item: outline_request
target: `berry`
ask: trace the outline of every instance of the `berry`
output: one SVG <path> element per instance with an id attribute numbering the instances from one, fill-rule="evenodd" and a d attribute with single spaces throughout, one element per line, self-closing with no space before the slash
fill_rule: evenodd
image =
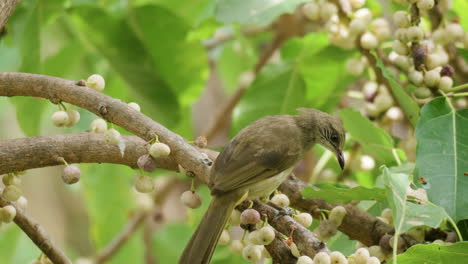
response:
<path id="1" fill-rule="evenodd" d="M 404 43 L 407 43 L 409 41 L 408 38 L 407 33 L 407 29 L 405 28 L 400 28 L 395 31 L 395 38 L 399 40 Z"/>
<path id="2" fill-rule="evenodd" d="M 331 264 L 347 264 L 347 260 L 345 256 L 340 252 L 336 251 L 335 251 L 330 254 Z"/>
<path id="3" fill-rule="evenodd" d="M 0 222 L 5 222 L 7 223 L 12 222 L 16 215 L 16 208 L 11 205 L 7 205 L 2 208 L 0 208 Z"/>
<path id="4" fill-rule="evenodd" d="M 432 32 L 432 39 L 434 43 L 444 45 L 448 43 L 449 41 L 449 40 L 446 35 L 447 35 L 446 30 L 440 28 Z"/>
<path id="5" fill-rule="evenodd" d="M 320 252 L 316 254 L 313 260 L 313 263 L 316 264 L 330 264 L 331 262 L 330 256 L 325 252 Z"/>
<path id="6" fill-rule="evenodd" d="M 425 99 L 431 96 L 432 94 L 431 90 L 429 88 L 425 87 L 419 87 L 415 89 L 414 94 L 416 98 L 421 99 Z"/>
<path id="7" fill-rule="evenodd" d="M 373 169 L 375 166 L 375 160 L 371 157 L 367 155 L 362 155 L 360 159 L 360 165 L 361 169 L 365 171 L 369 171 Z"/>
<path id="8" fill-rule="evenodd" d="M 433 8 L 435 4 L 434 0 L 418 0 L 417 2 L 417 6 L 421 11 L 425 11 L 429 10 Z"/>
<path id="9" fill-rule="evenodd" d="M 228 245 L 230 241 L 230 234 L 228 230 L 224 229 L 219 239 L 218 244 L 221 245 Z"/>
<path id="10" fill-rule="evenodd" d="M 335 206 L 330 212 L 328 220 L 332 223 L 334 223 L 337 227 L 340 226 L 346 214 L 347 213 L 345 208 L 342 206 Z"/>
<path id="11" fill-rule="evenodd" d="M 371 22 L 372 16 L 371 11 L 367 8 L 363 8 L 356 10 L 356 12 L 354 14 L 354 18 L 357 19 L 362 19 L 368 23 Z"/>
<path id="12" fill-rule="evenodd" d="M 197 192 L 188 190 L 183 193 L 182 192 L 181 199 L 182 203 L 189 208 L 195 209 L 200 207 L 202 202 L 201 198 Z"/>
<path id="13" fill-rule="evenodd" d="M 357 76 L 361 75 L 364 71 L 366 66 L 366 63 L 360 59 L 349 59 L 346 63 L 346 71 L 352 75 Z"/>
<path id="14" fill-rule="evenodd" d="M 140 112 L 141 108 L 140 107 L 137 103 L 133 102 L 129 102 L 131 103 L 128 103 L 128 106 L 133 109 L 139 112 Z"/>
<path id="15" fill-rule="evenodd" d="M 381 263 L 379 259 L 376 257 L 370 257 L 365 264 L 379 264 Z"/>
<path id="16" fill-rule="evenodd" d="M 412 54 L 414 65 L 416 70 L 421 70 L 421 65 L 425 63 L 427 55 L 427 51 L 426 51 L 425 47 L 418 45 L 414 45 L 412 49 Z"/>
<path id="17" fill-rule="evenodd" d="M 409 47 L 404 43 L 398 40 L 394 40 L 392 44 L 392 50 L 398 54 L 404 56 L 408 55 L 409 53 Z"/>
<path id="18" fill-rule="evenodd" d="M 367 26 L 367 24 L 365 20 L 361 19 L 353 19 L 349 24 L 349 30 L 350 34 L 355 35 L 357 35 L 364 32 L 366 30 Z"/>
<path id="19" fill-rule="evenodd" d="M 357 9 L 363 7 L 365 4 L 365 0 L 351 0 L 349 1 L 352 7 L 352 8 Z"/>
<path id="20" fill-rule="evenodd" d="M 410 21 L 409 14 L 405 11 L 396 11 L 393 16 L 393 20 L 395 24 L 398 28 L 404 28 L 409 27 L 411 23 Z"/>
<path id="21" fill-rule="evenodd" d="M 369 258 L 370 258 L 370 254 L 367 248 L 359 248 L 355 253 L 355 258 L 357 263 L 366 263 Z"/>
<path id="22" fill-rule="evenodd" d="M 2 196 L 5 200 L 10 201 L 17 201 L 21 195 L 22 193 L 20 189 L 16 186 L 14 185 L 11 185 L 7 186 L 3 189 Z"/>
<path id="23" fill-rule="evenodd" d="M 374 102 L 375 106 L 376 105 L 378 111 L 381 112 L 386 110 L 393 106 L 393 100 L 388 94 L 380 93 L 375 97 Z"/>
<path id="24" fill-rule="evenodd" d="M 244 72 L 240 75 L 239 80 L 239 86 L 244 87 L 249 87 L 255 79 L 255 74 L 253 72 L 249 71 L 248 72 Z"/>
<path id="25" fill-rule="evenodd" d="M 147 172 L 153 172 L 156 168 L 156 163 L 152 157 L 150 155 L 146 154 L 141 156 L 140 156 L 137 161 L 137 164 L 139 168 Z"/>
<path id="26" fill-rule="evenodd" d="M 73 109 L 68 109 L 70 110 L 67 110 L 68 117 L 68 121 L 65 125 L 68 127 L 71 127 L 78 123 L 80 119 L 80 115 L 79 112 Z"/>
<path id="27" fill-rule="evenodd" d="M 313 20 L 318 20 L 320 17 L 320 8 L 318 4 L 314 2 L 308 2 L 302 6 L 302 11 L 305 16 L 309 19 L 315 21 Z"/>
<path id="28" fill-rule="evenodd" d="M 261 258 L 262 254 L 263 246 L 253 245 L 248 245 L 244 247 L 242 251 L 242 255 L 244 259 L 252 263 L 258 262 Z"/>
<path id="29" fill-rule="evenodd" d="M 321 7 L 321 11 L 320 13 L 321 17 L 323 20 L 327 20 L 331 18 L 333 15 L 337 14 L 338 10 L 337 6 L 336 5 L 329 2 L 324 2 Z"/>
<path id="30" fill-rule="evenodd" d="M 72 184 L 77 183 L 80 179 L 81 175 L 81 171 L 80 168 L 74 165 L 69 165 L 65 167 L 63 171 L 62 178 L 63 182 L 67 184 Z"/>
<path id="31" fill-rule="evenodd" d="M 105 88 L 105 81 L 103 77 L 101 75 L 97 74 L 92 74 L 94 75 L 89 76 L 87 80 L 87 85 L 88 87 L 100 92 L 101 91 Z"/>
<path id="32" fill-rule="evenodd" d="M 289 206 L 290 202 L 288 196 L 284 194 L 277 194 L 272 197 L 271 202 L 279 206 L 280 207 L 285 207 Z"/>
<path id="33" fill-rule="evenodd" d="M 389 24 L 386 19 L 382 18 L 377 18 L 373 20 L 370 25 L 371 31 L 375 32 L 376 31 L 383 28 L 389 28 Z"/>
<path id="34" fill-rule="evenodd" d="M 453 68 L 449 65 L 444 65 L 441 70 L 440 75 L 443 76 L 453 77 L 453 76 L 455 72 Z"/>
<path id="35" fill-rule="evenodd" d="M 298 249 L 296 244 L 293 242 L 292 241 L 290 245 L 289 245 L 291 252 L 293 256 L 297 257 L 301 256 L 301 255 Z"/>
<path id="36" fill-rule="evenodd" d="M 116 145 L 120 142 L 122 138 L 121 135 L 116 129 L 112 128 L 106 131 L 105 131 L 104 135 L 107 143 Z"/>
<path id="37" fill-rule="evenodd" d="M 366 100 L 369 101 L 373 101 L 373 99 L 374 99 L 378 89 L 378 84 L 375 82 L 369 81 L 364 84 L 362 91 Z"/>
<path id="38" fill-rule="evenodd" d="M 360 39 L 360 45 L 365 49 L 373 49 L 377 48 L 378 44 L 378 40 L 377 39 L 372 33 L 368 32 L 367 32 L 363 34 Z"/>
<path id="39" fill-rule="evenodd" d="M 152 179 L 148 176 L 142 175 L 138 175 L 135 181 L 135 189 L 139 192 L 143 193 L 147 193 L 153 191 L 154 187 L 154 183 Z"/>
<path id="40" fill-rule="evenodd" d="M 153 158 L 166 157 L 170 154 L 170 150 L 169 146 L 163 143 L 158 142 L 153 144 L 152 144 L 149 149 L 149 153 Z"/>
<path id="41" fill-rule="evenodd" d="M 378 258 L 381 262 L 382 261 L 385 259 L 385 254 L 382 250 L 380 246 L 375 245 L 368 248 L 368 249 L 370 256 Z"/>
<path id="42" fill-rule="evenodd" d="M 314 231 L 314 232 L 320 240 L 325 241 L 329 239 L 337 233 L 337 226 L 333 223 L 327 220 L 322 220 L 319 225 Z"/>
<path id="43" fill-rule="evenodd" d="M 386 116 L 391 120 L 396 121 L 402 120 L 404 116 L 402 111 L 399 107 L 393 106 L 386 112 Z"/>
<path id="44" fill-rule="evenodd" d="M 417 42 L 422 40 L 424 36 L 424 32 L 423 31 L 420 27 L 416 26 L 412 26 L 408 28 L 406 32 L 406 36 L 408 40 L 408 41 Z"/>
<path id="45" fill-rule="evenodd" d="M 436 70 L 435 69 L 427 72 L 426 73 L 424 76 L 424 83 L 429 87 L 433 87 L 437 86 L 439 82 L 441 77 L 440 78 L 440 73 Z"/>
<path id="46" fill-rule="evenodd" d="M 408 77 L 409 81 L 413 83 L 414 85 L 418 86 L 422 84 L 424 78 L 423 73 L 419 71 L 413 70 L 414 71 L 410 71 Z"/>
<path id="47" fill-rule="evenodd" d="M 58 127 L 62 127 L 66 125 L 69 121 L 69 117 L 67 113 L 68 112 L 62 111 L 57 111 L 53 113 L 51 118 L 54 125 Z"/>
<path id="48" fill-rule="evenodd" d="M 96 119 L 92 121 L 90 125 L 90 131 L 96 133 L 104 133 L 106 130 L 107 132 L 107 124 L 105 120 L 101 119 Z"/>
<path id="49" fill-rule="evenodd" d="M 406 56 L 398 56 L 393 60 L 394 64 L 404 71 L 406 71 L 410 68 L 411 64 L 411 63 L 408 57 Z"/>
<path id="50" fill-rule="evenodd" d="M 440 89 L 446 92 L 450 90 L 452 88 L 453 84 L 453 80 L 452 78 L 447 76 L 442 76 L 444 77 L 441 77 L 438 85 L 439 89 Z"/>
<path id="51" fill-rule="evenodd" d="M 460 39 L 464 36 L 464 32 L 463 29 L 460 24 L 452 23 L 448 25 L 447 24 L 445 31 L 445 35 L 447 39 L 448 37 L 448 41 L 454 41 Z"/>
<path id="52" fill-rule="evenodd" d="M 5 186 L 10 185 L 14 185 L 19 186 L 21 183 L 21 179 L 17 176 L 14 174 L 8 174 L 4 176 L 3 175 L 2 181 Z"/>
<path id="53" fill-rule="evenodd" d="M 247 209 L 243 211 L 240 216 L 240 223 L 243 224 L 257 224 L 259 221 L 260 223 L 260 215 L 258 211 L 254 209 Z"/>
<path id="54" fill-rule="evenodd" d="M 387 253 L 391 251 L 391 247 L 389 246 L 389 242 L 392 237 L 392 235 L 386 234 L 384 236 L 383 235 L 379 241 L 379 245 L 383 252 Z"/>
<path id="55" fill-rule="evenodd" d="M 25 210 L 27 207 L 28 202 L 26 198 L 24 196 L 20 196 L 18 200 L 16 202 L 17 207 L 20 209 Z"/>
<path id="56" fill-rule="evenodd" d="M 231 214 L 229 221 L 229 222 L 231 226 L 236 226 L 240 225 L 240 220 L 241 212 L 238 210 L 234 209 Z"/>
<path id="57" fill-rule="evenodd" d="M 244 247 L 244 244 L 239 240 L 233 240 L 230 244 L 229 249 L 230 247 L 231 252 L 232 252 L 236 254 L 241 254 Z"/>
<path id="58" fill-rule="evenodd" d="M 257 241 L 262 245 L 267 245 L 271 243 L 274 240 L 275 236 L 275 232 L 273 228 L 270 226 L 269 225 L 262 227 L 258 232 L 257 237 Z"/>
<path id="59" fill-rule="evenodd" d="M 298 223 L 307 228 L 312 224 L 313 220 L 311 214 L 307 213 L 301 213 L 299 214 L 294 216 L 294 218 Z"/>
<path id="60" fill-rule="evenodd" d="M 314 263 L 312 259 L 308 256 L 300 256 L 297 261 L 296 264 L 312 264 Z"/>

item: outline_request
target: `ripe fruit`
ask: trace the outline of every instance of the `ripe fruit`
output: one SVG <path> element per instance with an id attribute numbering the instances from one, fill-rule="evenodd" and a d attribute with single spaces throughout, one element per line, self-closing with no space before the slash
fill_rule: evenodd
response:
<path id="1" fill-rule="evenodd" d="M 312 259 L 308 256 L 300 256 L 297 261 L 296 264 L 312 264 L 314 263 Z"/>
<path id="2" fill-rule="evenodd" d="M 307 228 L 312 224 L 313 220 L 311 214 L 307 213 L 301 213 L 297 215 L 294 215 L 294 218 L 298 223 Z"/>
<path id="3" fill-rule="evenodd" d="M 316 254 L 313 260 L 313 263 L 316 264 L 330 264 L 331 262 L 330 256 L 325 252 L 320 252 Z"/>
<path id="4" fill-rule="evenodd" d="M 121 135 L 116 129 L 112 128 L 106 131 L 105 131 L 104 135 L 107 143 L 112 144 L 118 145 L 121 140 Z"/>
<path id="5" fill-rule="evenodd" d="M 288 196 L 284 194 L 277 194 L 272 197 L 271 202 L 281 207 L 285 207 L 289 206 L 290 202 Z"/>
<path id="6" fill-rule="evenodd" d="M 365 49 L 373 49 L 377 48 L 378 44 L 378 40 L 377 39 L 372 33 L 368 32 L 367 32 L 363 34 L 360 39 L 360 45 Z"/>
<path id="7" fill-rule="evenodd" d="M 262 254 L 263 246 L 253 245 L 248 245 L 243 248 L 242 253 L 243 258 L 248 261 L 253 263 L 259 261 L 261 258 Z"/>
<path id="8" fill-rule="evenodd" d="M 334 264 L 347 264 L 347 260 L 345 256 L 340 252 L 336 251 L 335 251 L 330 254 L 331 263 Z"/>
<path id="9" fill-rule="evenodd" d="M 79 181 L 81 176 L 81 172 L 80 168 L 74 165 L 69 165 L 65 167 L 63 171 L 62 178 L 63 182 L 67 184 L 73 184 Z"/>
<path id="10" fill-rule="evenodd" d="M 67 127 L 71 127 L 78 123 L 80 119 L 80 115 L 79 112 L 73 109 L 69 109 L 67 110 L 68 118 L 68 122 L 66 124 Z"/>
<path id="11" fill-rule="evenodd" d="M 13 185 L 8 185 L 3 189 L 2 196 L 5 200 L 10 201 L 17 201 L 21 195 L 22 193 L 20 189 L 17 186 Z"/>
<path id="12" fill-rule="evenodd" d="M 51 118 L 54 125 L 58 127 L 61 127 L 65 125 L 69 122 L 69 117 L 67 113 L 68 112 L 62 111 L 57 111 L 53 113 Z"/>
<path id="13" fill-rule="evenodd" d="M 240 216 L 240 223 L 243 224 L 257 224 L 260 220 L 260 215 L 258 211 L 254 209 L 247 209 L 243 211 Z"/>
<path id="14" fill-rule="evenodd" d="M 143 175 L 138 175 L 135 181 L 135 189 L 139 192 L 143 193 L 147 193 L 153 191 L 154 187 L 154 183 L 153 181 L 150 177 Z"/>
<path id="15" fill-rule="evenodd" d="M 393 20 L 395 24 L 398 28 L 404 28 L 409 27 L 411 23 L 410 21 L 409 14 L 405 11 L 398 11 L 393 14 Z"/>
<path id="16" fill-rule="evenodd" d="M 0 222 L 5 222 L 7 223 L 12 222 L 16 215 L 16 208 L 11 205 L 7 205 L 2 208 L 0 208 Z"/>
<path id="17" fill-rule="evenodd" d="M 106 130 L 107 132 L 107 124 L 105 120 L 101 119 L 96 119 L 92 121 L 90 125 L 90 131 L 96 133 L 104 133 Z"/>
<path id="18" fill-rule="evenodd" d="M 453 85 L 453 79 L 447 76 L 442 76 L 440 80 L 438 85 L 439 89 L 444 90 L 442 91 L 447 91 L 451 89 Z"/>
<path id="19" fill-rule="evenodd" d="M 158 142 L 153 144 L 152 144 L 149 149 L 149 153 L 153 158 L 166 157 L 170 154 L 170 150 L 169 146 L 163 143 Z"/>
<path id="20" fill-rule="evenodd" d="M 241 254 L 244 247 L 244 244 L 239 240 L 233 240 L 230 244 L 229 249 L 230 247 L 231 252 L 232 252 L 236 254 Z"/>
<path id="21" fill-rule="evenodd" d="M 224 229 L 222 233 L 218 242 L 219 245 L 228 245 L 230 241 L 230 234 L 228 230 Z"/>
<path id="22" fill-rule="evenodd" d="M 139 112 L 140 112 L 141 108 L 140 107 L 137 103 L 133 102 L 129 102 L 131 103 L 128 103 L 128 106 L 133 109 Z"/>
<path id="23" fill-rule="evenodd" d="M 305 16 L 309 19 L 315 21 L 313 20 L 318 20 L 320 17 L 320 9 L 318 4 L 314 2 L 309 2 L 305 4 L 304 4 L 302 8 L 302 11 Z"/>
<path id="24" fill-rule="evenodd" d="M 195 209 L 200 207 L 202 202 L 201 198 L 197 192 L 188 190 L 183 193 L 182 192 L 181 199 L 182 203 L 189 208 Z"/>
<path id="25" fill-rule="evenodd" d="M 260 244 L 261 245 L 267 245 L 271 243 L 274 240 L 275 236 L 275 232 L 273 228 L 270 226 L 269 225 L 262 227 L 258 232 L 257 236 L 257 240 Z"/>
<path id="26" fill-rule="evenodd" d="M 105 88 L 105 81 L 103 77 L 101 75 L 97 74 L 92 74 L 94 75 L 89 76 L 87 80 L 87 85 L 88 87 L 100 92 L 101 91 Z"/>
<path id="27" fill-rule="evenodd" d="M 328 220 L 332 223 L 334 223 L 337 227 L 340 226 L 346 214 L 347 213 L 345 208 L 342 206 L 335 206 L 330 212 Z"/>
<path id="28" fill-rule="evenodd" d="M 140 156 L 137 161 L 137 164 L 139 168 L 147 172 L 153 172 L 156 168 L 156 163 L 152 157 L 150 155 L 146 154 L 141 156 Z"/>

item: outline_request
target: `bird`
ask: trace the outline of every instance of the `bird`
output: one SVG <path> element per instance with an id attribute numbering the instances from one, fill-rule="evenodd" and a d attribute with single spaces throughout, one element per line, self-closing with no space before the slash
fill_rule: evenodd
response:
<path id="1" fill-rule="evenodd" d="M 314 144 L 319 144 L 330 150 L 336 155 L 339 165 L 343 169 L 345 164 L 343 153 L 343 149 L 345 141 L 345 132 L 341 120 L 327 113 L 311 108 L 299 108 L 297 115 L 273 115 L 264 117 L 243 128 L 227 145 L 220 153 L 214 162 L 210 170 L 208 185 L 211 190 L 212 200 L 205 214 L 184 250 L 179 260 L 179 264 L 209 264 L 220 236 L 230 216 L 236 205 L 245 200 L 267 197 L 273 193 L 288 176 L 297 163 L 301 160 L 305 152 L 309 150 Z"/>

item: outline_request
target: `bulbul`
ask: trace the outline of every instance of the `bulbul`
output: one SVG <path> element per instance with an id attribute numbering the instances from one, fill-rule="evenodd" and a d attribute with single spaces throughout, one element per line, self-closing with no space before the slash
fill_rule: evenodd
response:
<path id="1" fill-rule="evenodd" d="M 246 199 L 252 199 L 269 196 L 287 177 L 306 151 L 310 149 L 317 142 L 336 154 L 340 167 L 344 168 L 344 160 L 342 152 L 345 139 L 345 132 L 340 120 L 328 114 L 315 109 L 299 108 L 299 115 L 284 115 L 268 116 L 258 120 L 241 130 L 224 149 L 216 159 L 210 172 L 209 186 L 213 197 L 208 209 L 198 227 L 186 247 L 179 261 L 180 264 L 204 264 L 209 263 L 216 247 L 219 238 L 231 214 L 236 205 Z"/>

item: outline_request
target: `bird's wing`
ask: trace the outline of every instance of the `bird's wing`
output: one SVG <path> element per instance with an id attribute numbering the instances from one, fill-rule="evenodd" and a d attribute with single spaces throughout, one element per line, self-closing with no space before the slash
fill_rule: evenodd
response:
<path id="1" fill-rule="evenodd" d="M 213 188 L 220 191 L 229 191 L 233 190 L 256 183 L 273 176 L 293 166 L 299 159 L 302 154 L 302 146 L 298 145 L 291 145 L 290 142 L 299 142 L 289 137 L 299 137 L 293 130 L 289 130 L 286 125 L 281 132 L 275 133 L 267 139 L 259 137 L 254 139 L 249 142 L 240 142 L 236 137 L 221 153 L 215 162 L 210 181 Z"/>

